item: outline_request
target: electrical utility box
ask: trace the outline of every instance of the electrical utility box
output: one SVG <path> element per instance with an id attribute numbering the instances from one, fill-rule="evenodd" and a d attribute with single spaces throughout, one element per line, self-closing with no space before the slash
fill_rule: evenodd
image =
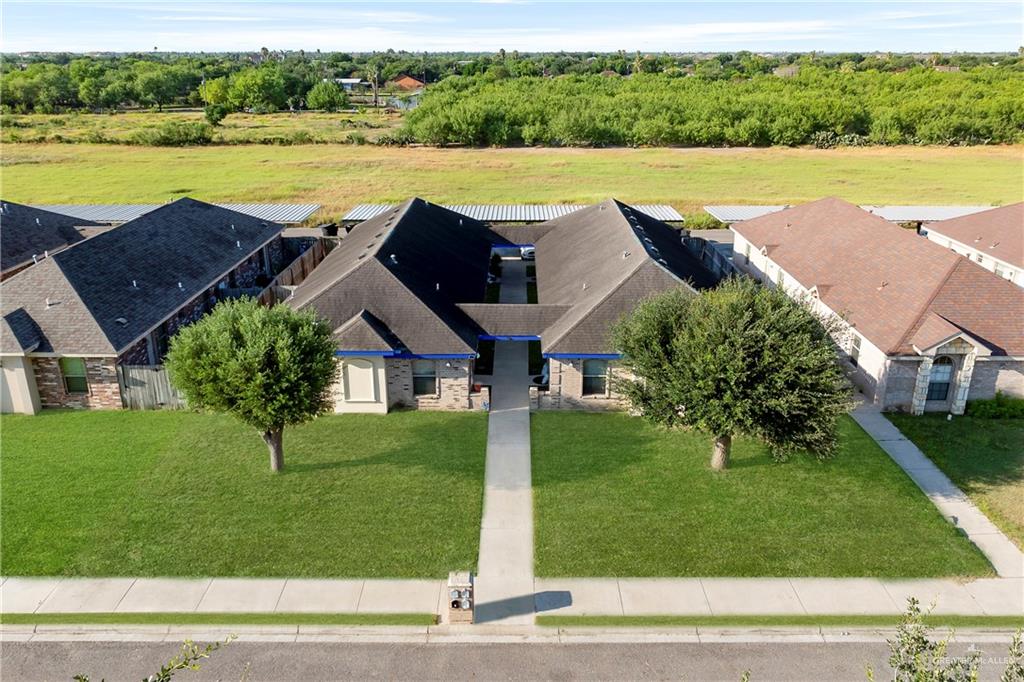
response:
<path id="1" fill-rule="evenodd" d="M 474 586 L 474 575 L 470 572 L 450 572 L 448 582 L 447 617 L 445 621 L 449 624 L 472 624 L 474 620 L 475 601 Z"/>

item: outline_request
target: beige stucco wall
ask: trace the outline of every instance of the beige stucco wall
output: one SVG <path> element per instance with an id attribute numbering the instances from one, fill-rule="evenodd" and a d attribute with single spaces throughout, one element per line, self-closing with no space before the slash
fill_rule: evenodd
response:
<path id="1" fill-rule="evenodd" d="M 561 359 L 549 358 L 549 391 L 532 391 L 531 395 L 536 397 L 531 403 L 531 407 L 542 409 L 609 410 L 625 409 L 625 402 L 614 390 L 616 380 L 627 377 L 625 370 L 614 362 L 610 362 L 610 377 L 608 383 L 608 390 L 604 396 L 583 396 L 582 358 Z"/>
<path id="2" fill-rule="evenodd" d="M 5 413 L 28 414 L 36 414 L 41 408 L 41 403 L 36 382 L 35 373 L 30 360 L 23 356 L 2 356 L 0 362 L 0 412 Z"/>
<path id="3" fill-rule="evenodd" d="M 336 413 L 386 413 L 388 409 L 387 378 L 384 358 L 371 356 L 337 357 L 338 373 L 335 383 L 332 387 Z M 359 387 L 350 385 L 351 381 L 366 380 L 368 384 L 362 385 L 363 391 L 370 390 L 373 399 L 367 399 L 365 395 L 354 394 Z"/>
<path id="4" fill-rule="evenodd" d="M 994 273 L 998 267 L 1002 277 L 1024 288 L 1024 269 L 1001 260 L 997 260 L 989 253 L 979 250 L 973 246 L 967 245 L 926 228 L 928 239 L 965 257 Z"/>

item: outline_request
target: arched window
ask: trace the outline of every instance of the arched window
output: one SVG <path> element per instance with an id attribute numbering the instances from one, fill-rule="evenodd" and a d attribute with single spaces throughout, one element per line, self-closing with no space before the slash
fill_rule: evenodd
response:
<path id="1" fill-rule="evenodd" d="M 952 358 L 944 356 L 936 359 L 932 365 L 926 398 L 926 400 L 933 401 L 942 401 L 947 400 L 953 373 L 954 365 Z"/>

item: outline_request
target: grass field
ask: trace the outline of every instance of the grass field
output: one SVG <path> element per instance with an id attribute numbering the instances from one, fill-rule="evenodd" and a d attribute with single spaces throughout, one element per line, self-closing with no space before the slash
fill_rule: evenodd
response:
<path id="1" fill-rule="evenodd" d="M 832 195 L 860 203 L 1006 204 L 1024 199 L 1024 147 L 929 148 L 911 147 L 821 150 L 780 148 L 760 149 L 453 149 L 328 145 L 277 146 L 250 145 L 197 148 L 159 148 L 82 144 L 5 144 L 0 169 L 3 197 L 11 201 L 45 203 L 115 203 L 160 202 L 187 195 L 208 201 L 315 202 L 325 207 L 316 220 L 335 217 L 361 202 L 397 202 L 416 195 L 441 203 L 593 203 L 612 196 L 631 203 L 668 203 L 685 212 L 698 212 L 707 203 L 797 203 Z"/>
<path id="2" fill-rule="evenodd" d="M 966 416 L 947 421 L 945 414 L 930 414 L 919 417 L 894 414 L 889 416 L 893 423 L 940 467 L 1005 534 L 1024 550 L 1024 419 L 985 419 Z"/>
<path id="3" fill-rule="evenodd" d="M 349 143 L 351 134 L 358 131 L 370 142 L 400 125 L 401 119 L 398 114 L 374 113 L 339 113 L 303 112 L 266 115 L 235 113 L 225 118 L 215 129 L 215 142 L 232 144 L 253 143 L 289 143 L 298 134 L 305 135 L 311 143 Z M 0 139 L 3 143 L 32 142 L 90 143 L 102 139 L 114 142 L 127 142 L 135 131 L 169 122 L 205 122 L 202 110 L 157 112 L 143 111 L 108 114 L 72 113 L 53 115 L 40 114 L 4 115 Z"/>
<path id="4" fill-rule="evenodd" d="M 486 415 L 475 413 L 396 412 L 387 416 L 363 415 L 328 416 L 284 432 L 286 470 L 277 476 L 270 471 L 267 451 L 256 432 L 227 417 L 181 412 L 80 412 L 46 411 L 34 417 L 4 415 L 0 512 L 3 518 L 2 575 L 348 577 L 444 577 L 450 570 L 473 569 L 477 559 L 486 433 Z"/>
<path id="5" fill-rule="evenodd" d="M 774 464 L 763 447 L 748 439 L 737 439 L 729 471 L 719 474 L 709 469 L 711 442 L 705 435 L 660 430 L 628 415 L 542 412 L 532 415 L 537 575 L 590 577 L 723 576 L 917 577 L 991 575 L 991 568 L 981 552 L 944 519 L 917 487 L 850 418 L 841 419 L 841 447 L 835 458 L 822 462 L 804 456 Z"/>

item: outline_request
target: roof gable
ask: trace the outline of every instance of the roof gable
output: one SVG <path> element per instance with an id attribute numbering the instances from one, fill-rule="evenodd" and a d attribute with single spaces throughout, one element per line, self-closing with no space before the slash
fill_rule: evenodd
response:
<path id="1" fill-rule="evenodd" d="M 33 256 L 43 257 L 45 252 L 53 252 L 83 240 L 83 236 L 76 230 L 76 226 L 96 226 L 98 223 L 3 200 L 0 204 L 0 271 L 6 271 L 32 261 Z"/>

